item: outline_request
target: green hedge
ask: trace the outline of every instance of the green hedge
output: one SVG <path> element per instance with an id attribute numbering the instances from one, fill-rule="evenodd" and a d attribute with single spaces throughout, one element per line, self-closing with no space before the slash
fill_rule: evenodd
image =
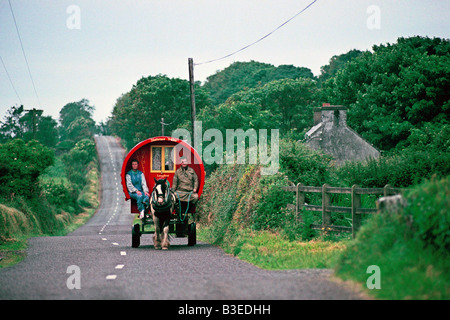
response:
<path id="1" fill-rule="evenodd" d="M 450 283 L 450 276 L 448 272 L 450 223 L 450 210 L 449 177 L 439 180 L 435 179 L 415 187 L 406 194 L 407 208 L 397 213 L 388 212 L 376 215 L 362 227 L 354 241 L 348 245 L 337 264 L 336 271 L 337 275 L 345 279 L 357 280 L 365 288 L 368 277 L 367 268 L 372 265 L 377 265 L 380 269 L 380 279 L 381 289 L 370 290 L 376 297 L 386 299 L 448 299 L 450 295 L 448 290 Z"/>

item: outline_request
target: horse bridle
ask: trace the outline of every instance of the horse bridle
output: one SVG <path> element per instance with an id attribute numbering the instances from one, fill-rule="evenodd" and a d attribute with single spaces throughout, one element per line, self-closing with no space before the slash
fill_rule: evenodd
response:
<path id="1" fill-rule="evenodd" d="M 157 200 L 159 197 L 163 197 L 164 199 L 164 203 L 167 203 L 169 200 L 170 193 L 170 189 L 167 185 L 167 179 L 165 183 L 166 188 L 165 197 L 163 192 L 160 196 L 160 194 L 157 189 L 158 184 L 154 184 L 156 185 L 153 187 L 152 198 L 152 203 L 153 201 L 156 205 L 157 204 Z M 162 184 L 159 184 L 161 187 L 162 188 Z M 155 197 L 156 194 L 156 199 Z M 162 190 L 161 191 L 162 193 Z"/>

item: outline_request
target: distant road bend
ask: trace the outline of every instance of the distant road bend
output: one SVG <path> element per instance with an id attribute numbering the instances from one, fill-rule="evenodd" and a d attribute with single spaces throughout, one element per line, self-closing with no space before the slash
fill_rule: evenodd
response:
<path id="1" fill-rule="evenodd" d="M 151 235 L 142 235 L 140 248 L 131 248 L 131 226 L 133 217 L 129 212 L 129 203 L 125 202 L 120 179 L 120 171 L 124 156 L 124 151 L 113 137 L 105 136 L 95 136 L 100 159 L 102 178 L 102 202 L 96 213 L 86 224 L 67 236 L 30 238 L 26 258 L 16 266 L 0 269 L 0 299 L 217 299 L 362 299 L 360 294 L 330 280 L 331 270 L 319 269 L 276 271 L 263 270 L 224 253 L 221 249 L 205 243 L 199 243 L 193 247 L 187 247 L 187 238 L 174 238 L 168 251 L 153 250 Z"/>

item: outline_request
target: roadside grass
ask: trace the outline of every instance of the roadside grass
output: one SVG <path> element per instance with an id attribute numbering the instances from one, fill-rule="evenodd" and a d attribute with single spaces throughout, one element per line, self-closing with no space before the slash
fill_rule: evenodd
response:
<path id="1" fill-rule="evenodd" d="M 17 238 L 11 241 L 5 242 L 0 245 L 0 268 L 8 267 L 14 265 L 18 263 L 24 259 L 26 255 L 27 243 L 27 237 L 23 236 L 18 236 Z"/>
<path id="2" fill-rule="evenodd" d="M 222 248 L 226 253 L 231 254 L 240 259 L 248 262 L 260 268 L 269 270 L 292 269 L 325 268 L 333 268 L 339 256 L 346 247 L 349 240 L 332 241 L 319 238 L 309 241 L 291 241 L 281 234 L 264 230 L 256 231 L 246 228 L 234 230 L 233 234 L 228 233 L 220 243 L 215 242 L 211 233 L 210 227 L 200 225 L 197 230 L 197 236 L 199 240 L 215 244 Z"/>

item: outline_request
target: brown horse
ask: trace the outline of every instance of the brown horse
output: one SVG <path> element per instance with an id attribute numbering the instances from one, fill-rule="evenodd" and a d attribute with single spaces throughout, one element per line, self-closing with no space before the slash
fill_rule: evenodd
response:
<path id="1" fill-rule="evenodd" d="M 169 222 L 175 206 L 176 200 L 174 195 L 169 188 L 168 181 L 165 179 L 155 180 L 155 184 L 151 196 L 151 212 L 155 228 L 155 232 L 153 238 L 154 248 L 159 250 L 160 249 L 166 250 L 170 247 L 169 236 Z"/>

